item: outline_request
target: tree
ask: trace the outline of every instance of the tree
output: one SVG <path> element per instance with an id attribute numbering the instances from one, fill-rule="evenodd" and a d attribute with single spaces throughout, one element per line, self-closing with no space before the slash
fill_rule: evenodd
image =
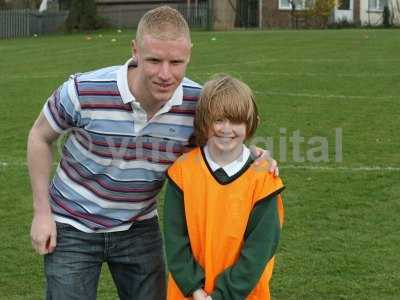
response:
<path id="1" fill-rule="evenodd" d="M 0 0 L 0 9 L 8 8 L 7 7 L 5 0 Z"/>
<path id="2" fill-rule="evenodd" d="M 33 9 L 37 9 L 39 6 L 41 2 L 41 0 L 16 0 L 10 1 L 0 0 L 0 8 L 5 8 L 24 9 L 28 9 L 26 8 Z"/>
<path id="3" fill-rule="evenodd" d="M 66 27 L 68 31 L 81 30 L 92 30 L 97 29 L 101 27 L 101 23 L 100 19 L 97 15 L 95 0 L 72 0 L 70 9 L 69 14 L 66 21 Z"/>
<path id="4" fill-rule="evenodd" d="M 316 17 L 320 27 L 325 28 L 327 27 L 329 19 L 336 5 L 336 0 L 314 0 L 316 1 L 312 4 L 311 5 L 311 10 L 310 14 L 315 17 Z"/>
<path id="5" fill-rule="evenodd" d="M 41 0 L 29 0 L 28 3 L 29 7 L 32 9 L 38 9 L 41 3 Z"/>

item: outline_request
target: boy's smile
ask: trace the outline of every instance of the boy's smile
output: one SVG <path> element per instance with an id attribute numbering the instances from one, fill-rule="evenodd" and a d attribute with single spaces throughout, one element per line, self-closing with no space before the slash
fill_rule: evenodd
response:
<path id="1" fill-rule="evenodd" d="M 219 158 L 228 163 L 234 160 L 239 157 L 242 151 L 243 147 L 243 143 L 246 138 L 246 123 L 234 123 L 227 119 L 222 119 L 214 122 L 211 129 L 208 137 L 207 144 L 209 151 L 215 160 L 217 155 Z"/>

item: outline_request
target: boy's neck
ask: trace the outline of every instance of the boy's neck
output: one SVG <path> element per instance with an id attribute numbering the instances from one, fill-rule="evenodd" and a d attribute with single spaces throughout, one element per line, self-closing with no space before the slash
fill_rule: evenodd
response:
<path id="1" fill-rule="evenodd" d="M 243 153 L 243 145 L 242 143 L 240 147 L 237 147 L 231 151 L 221 151 L 212 146 L 207 144 L 207 149 L 210 156 L 213 161 L 220 166 L 223 167 L 231 163 L 239 158 Z"/>

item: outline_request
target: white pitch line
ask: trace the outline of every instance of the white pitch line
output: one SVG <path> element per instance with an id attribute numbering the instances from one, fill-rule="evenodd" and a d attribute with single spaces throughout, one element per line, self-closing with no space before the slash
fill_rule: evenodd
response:
<path id="1" fill-rule="evenodd" d="M 393 77 L 400 76 L 400 73 L 373 73 L 375 74 L 367 73 L 346 73 L 348 74 L 340 73 L 322 73 L 302 72 L 298 73 L 290 72 L 264 72 L 258 71 L 260 72 L 254 71 L 233 71 L 225 70 L 225 72 L 233 74 L 240 77 L 249 74 L 255 75 L 272 76 L 278 76 L 301 77 L 328 77 L 326 76 L 343 77 L 367 78 L 376 77 L 388 77 L 392 78 Z M 214 74 L 214 72 L 195 72 L 198 74 L 203 74 L 209 76 Z"/>
<path id="2" fill-rule="evenodd" d="M 400 76 L 400 73 L 340 73 L 322 73 L 302 72 L 298 73 L 290 72 L 274 72 L 240 71 L 235 71 L 225 70 L 224 72 L 230 73 L 238 77 L 242 77 L 248 74 L 252 75 L 269 76 L 276 76 L 299 77 L 323 77 L 332 76 L 342 78 L 378 78 L 387 77 L 391 78 L 395 77 Z M 69 76 L 61 73 L 37 73 L 32 75 L 9 75 L 5 77 L 0 75 L 0 80 L 36 79 L 41 79 L 63 77 Z M 201 74 L 208 76 L 215 74 L 215 72 L 194 72 L 197 74 L 193 74 L 189 77 L 193 78 Z M 222 65 L 227 65 L 225 64 L 219 64 Z"/>
<path id="3" fill-rule="evenodd" d="M 352 99 L 382 99 L 382 100 L 399 98 L 399 96 L 394 96 L 390 95 L 384 96 L 372 96 L 352 95 L 330 94 L 320 94 L 298 93 L 288 93 L 269 91 L 256 91 L 255 89 L 254 93 L 257 94 L 284 96 L 294 97 L 298 97 L 319 98 L 331 98 Z"/>
<path id="4" fill-rule="evenodd" d="M 278 169 L 295 169 L 312 170 L 333 171 L 343 171 L 360 172 L 367 171 L 365 172 L 374 171 L 394 172 L 398 172 L 400 171 L 400 167 L 395 167 L 389 166 L 385 167 L 379 166 L 371 166 L 349 167 L 335 167 L 313 166 L 309 166 L 287 165 L 283 165 L 278 167 L 280 168 Z"/>
<path id="5" fill-rule="evenodd" d="M 324 166 L 313 166 L 307 165 L 303 166 L 299 165 L 283 165 L 285 164 L 279 166 L 279 169 L 283 170 L 286 169 L 290 169 L 323 171 L 339 171 L 362 172 L 400 172 L 400 167 L 390 166 L 361 166 L 357 167 L 343 166 L 334 167 Z M 13 166 L 26 167 L 28 163 L 24 162 L 14 162 L 12 163 L 4 161 L 0 161 L 0 167 L 6 167 Z M 53 163 L 54 167 L 58 163 Z"/>
<path id="6" fill-rule="evenodd" d="M 25 75 L 12 75 L 5 77 L 0 76 L 0 80 L 13 80 L 24 79 L 22 80 L 31 79 L 43 79 L 52 78 L 63 77 L 68 78 L 68 75 L 64 75 L 61 73 L 42 73 L 44 74 Z"/>
<path id="7" fill-rule="evenodd" d="M 368 73 L 358 73 L 360 74 L 353 73 L 349 73 L 345 74 L 341 73 L 320 73 L 302 72 L 298 73 L 284 72 L 268 72 L 244 71 L 239 73 L 244 75 L 247 74 L 261 75 L 270 76 L 278 76 L 301 77 L 338 77 L 342 77 L 346 78 L 350 77 L 359 78 L 385 77 L 390 77 L 390 78 L 398 76 L 400 76 L 400 73 L 376 73 L 372 74 Z"/>
<path id="8" fill-rule="evenodd" d="M 12 162 L 0 161 L 0 168 L 15 167 L 22 167 L 26 168 L 27 166 L 27 162 L 18 161 L 14 162 Z M 57 166 L 58 164 L 58 162 L 54 162 L 53 161 L 52 166 Z"/>
<path id="9" fill-rule="evenodd" d="M 235 62 L 208 64 L 201 65 L 194 67 L 190 70 L 194 72 L 199 69 L 205 69 L 205 68 L 209 69 L 215 67 L 221 67 L 226 66 L 254 64 L 269 63 L 280 63 L 284 62 L 291 63 L 351 63 L 356 61 L 353 59 L 286 59 L 264 58 L 260 58 L 262 59 L 252 60 L 248 61 L 239 59 Z M 400 62 L 400 59 L 378 59 L 370 58 L 367 62 Z"/>
<path id="10" fill-rule="evenodd" d="M 27 165 L 26 162 L 18 161 L 12 162 L 4 161 L 0 161 L 0 167 L 6 167 L 15 166 L 22 167 Z"/>

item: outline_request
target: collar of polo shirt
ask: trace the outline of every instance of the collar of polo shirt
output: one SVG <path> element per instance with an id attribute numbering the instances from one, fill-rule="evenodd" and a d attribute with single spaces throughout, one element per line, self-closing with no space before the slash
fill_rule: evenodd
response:
<path id="1" fill-rule="evenodd" d="M 140 105 L 130 91 L 128 83 L 128 68 L 133 66 L 135 68 L 136 64 L 132 57 L 125 64 L 120 67 L 117 74 L 117 83 L 118 87 L 122 100 L 126 104 L 132 102 L 135 106 L 140 107 Z M 181 105 L 183 101 L 183 88 L 182 82 L 175 91 L 171 98 L 168 101 L 161 109 L 157 114 L 169 111 L 172 106 Z"/>

